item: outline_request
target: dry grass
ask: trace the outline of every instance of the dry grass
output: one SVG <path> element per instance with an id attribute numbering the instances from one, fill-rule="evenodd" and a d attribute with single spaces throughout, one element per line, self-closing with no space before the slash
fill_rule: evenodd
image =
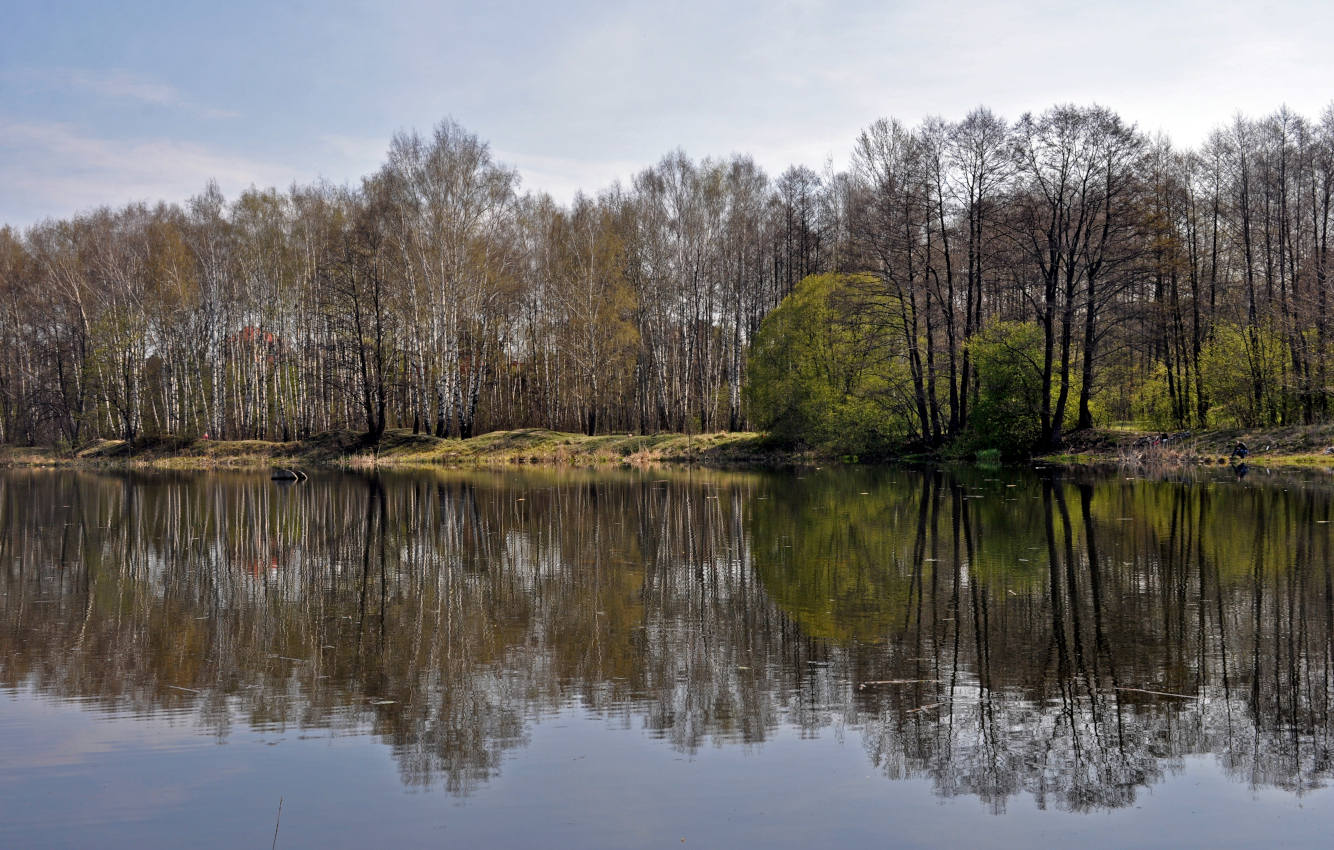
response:
<path id="1" fill-rule="evenodd" d="M 497 466 L 530 464 L 560 466 L 640 466 L 664 463 L 720 466 L 771 465 L 801 459 L 771 447 L 760 434 L 743 433 L 631 435 L 625 434 L 589 436 L 539 429 L 489 432 L 469 439 L 444 439 L 403 430 L 387 431 L 377 445 L 367 445 L 360 435 L 349 431 L 322 434 L 302 442 L 283 442 L 161 439 L 131 446 L 120 440 L 100 440 L 68 453 L 52 449 L 6 447 L 0 450 L 0 466 L 143 467 L 169 469 L 247 469 L 300 466 L 324 466 L 355 469 L 424 466 Z"/>
<path id="2" fill-rule="evenodd" d="M 189 440 L 166 437 L 129 445 L 119 440 L 95 440 L 71 452 L 47 448 L 0 446 L 0 467 L 140 467 L 170 469 L 265 469 L 273 467 L 330 467 L 352 469 L 407 467 L 461 467 L 527 465 L 573 467 L 642 466 L 677 463 L 721 468 L 807 464 L 820 460 L 819 455 L 778 449 L 759 433 L 663 434 L 650 435 L 616 434 L 591 436 L 535 428 L 490 432 L 466 440 L 438 438 L 405 430 L 388 430 L 376 446 L 368 446 L 360 434 L 351 431 L 325 433 L 300 442 Z M 1110 464 L 1164 468 L 1198 467 L 1225 464 L 1238 439 L 1251 449 L 1246 463 L 1254 467 L 1334 469 L 1334 425 L 1260 429 L 1222 429 L 1181 436 L 1165 444 L 1146 444 L 1147 432 L 1117 428 L 1071 433 L 1065 452 L 1042 458 L 1055 463 L 1086 465 Z"/>
<path id="3" fill-rule="evenodd" d="M 710 465 L 729 465 L 774 462 L 779 456 L 765 444 L 761 435 L 751 433 L 686 435 L 638 435 L 626 434 L 589 436 L 539 429 L 495 431 L 465 440 L 436 438 L 397 432 L 386 434 L 376 452 L 355 456 L 357 462 L 375 465 L 514 465 L 529 464 L 592 466 L 615 465 L 644 465 L 658 463 L 698 463 Z"/>

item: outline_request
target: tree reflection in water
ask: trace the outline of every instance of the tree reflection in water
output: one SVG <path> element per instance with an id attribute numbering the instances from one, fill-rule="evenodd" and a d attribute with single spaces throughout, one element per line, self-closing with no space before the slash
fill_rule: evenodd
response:
<path id="1" fill-rule="evenodd" d="M 503 754 L 524 744 L 532 723 L 572 704 L 691 752 L 708 743 L 758 745 L 779 729 L 856 731 L 871 760 L 892 777 L 927 776 L 941 795 L 975 795 L 999 812 L 1015 794 L 1070 811 L 1123 806 L 1191 754 L 1212 754 L 1237 781 L 1301 792 L 1328 779 L 1333 600 L 1327 487 L 1294 482 L 1132 481 L 1117 477 L 834 470 L 789 475 L 682 472 L 433 473 L 329 476 L 287 488 L 251 476 L 10 473 L 0 476 L 1 684 L 139 713 L 186 710 L 221 739 L 236 725 L 374 733 L 390 746 L 406 783 L 466 793 L 498 772 Z"/>

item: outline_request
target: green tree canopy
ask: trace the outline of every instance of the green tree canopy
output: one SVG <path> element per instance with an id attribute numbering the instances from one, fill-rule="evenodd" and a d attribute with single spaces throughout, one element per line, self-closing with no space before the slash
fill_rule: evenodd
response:
<path id="1" fill-rule="evenodd" d="M 899 400 L 893 388 L 903 385 L 902 365 L 885 347 L 886 335 L 877 333 L 867 317 L 876 314 L 875 295 L 867 295 L 869 279 L 861 275 L 828 274 L 806 277 L 763 322 L 750 352 L 747 400 L 751 419 L 781 442 L 823 446 L 856 453 L 872 451 L 902 440 L 909 430 L 897 407 Z"/>

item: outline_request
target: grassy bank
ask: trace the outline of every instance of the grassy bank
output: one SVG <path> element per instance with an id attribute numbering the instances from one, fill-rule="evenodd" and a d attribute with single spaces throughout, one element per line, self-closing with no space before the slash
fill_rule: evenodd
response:
<path id="1" fill-rule="evenodd" d="M 553 466 L 644 466 L 658 464 L 689 464 L 716 467 L 776 466 L 839 460 L 816 451 L 796 451 L 775 445 L 761 433 L 736 433 L 585 436 L 542 429 L 495 431 L 468 439 L 444 439 L 403 430 L 388 430 L 377 446 L 367 446 L 357 432 L 331 432 L 298 442 L 155 439 L 130 444 L 117 440 L 98 440 L 70 452 L 49 448 L 0 447 L 0 467 L 154 468 L 159 469 L 255 469 L 279 467 L 318 467 L 351 468 L 431 466 L 500 466 L 530 464 Z M 1334 468 L 1334 424 L 1330 425 L 1259 429 L 1221 429 L 1191 433 L 1164 434 L 1128 429 L 1097 429 L 1070 434 L 1063 450 L 1037 459 L 1063 464 L 1139 466 L 1197 466 L 1225 464 L 1238 440 L 1249 447 L 1248 465 L 1262 467 Z M 939 458 L 921 453 L 899 459 L 912 461 L 959 460 L 947 452 Z"/>
<path id="2" fill-rule="evenodd" d="M 1198 466 L 1227 464 L 1238 441 L 1244 443 L 1250 452 L 1244 461 L 1250 466 L 1275 467 L 1334 468 L 1334 424 L 1254 429 L 1217 429 L 1193 432 L 1154 432 L 1126 429 L 1094 429 L 1069 435 L 1063 451 L 1041 458 L 1048 461 L 1069 464 L 1100 464 L 1113 463 L 1124 466 Z"/>
<path id="3" fill-rule="evenodd" d="M 99 440 L 73 451 L 14 447 L 0 448 L 0 467 L 137 467 L 167 469 L 248 469 L 278 467 L 404 467 L 428 465 L 461 466 L 528 464 L 580 466 L 675 464 L 696 464 L 717 467 L 770 465 L 798 462 L 805 456 L 773 447 L 758 433 L 739 433 L 588 436 L 540 429 L 496 431 L 467 439 L 444 439 L 403 430 L 388 430 L 376 446 L 366 446 L 360 435 L 352 432 L 328 433 L 297 442 L 156 439 L 129 444 L 119 440 Z"/>

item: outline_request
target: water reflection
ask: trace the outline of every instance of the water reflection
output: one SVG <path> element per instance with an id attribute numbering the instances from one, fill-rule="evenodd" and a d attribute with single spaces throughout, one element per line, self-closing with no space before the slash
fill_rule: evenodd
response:
<path id="1" fill-rule="evenodd" d="M 643 729 L 687 754 L 705 745 L 759 745 L 779 729 L 855 731 L 872 763 L 892 777 L 928 776 L 941 796 L 974 795 L 998 811 L 1016 794 L 1071 811 L 1124 806 L 1195 753 L 1213 754 L 1237 781 L 1303 792 L 1328 779 L 1334 594 L 1329 555 L 1330 490 L 1293 481 L 1159 481 L 989 473 L 834 470 L 797 475 L 561 472 L 330 476 L 281 487 L 261 476 L 24 474 L 0 475 L 0 685 L 137 713 L 185 712 L 222 740 L 237 726 L 371 732 L 389 745 L 404 783 L 467 793 L 496 774 L 506 753 L 523 747 L 533 723 L 574 703 L 607 718 L 609 728 Z"/>

